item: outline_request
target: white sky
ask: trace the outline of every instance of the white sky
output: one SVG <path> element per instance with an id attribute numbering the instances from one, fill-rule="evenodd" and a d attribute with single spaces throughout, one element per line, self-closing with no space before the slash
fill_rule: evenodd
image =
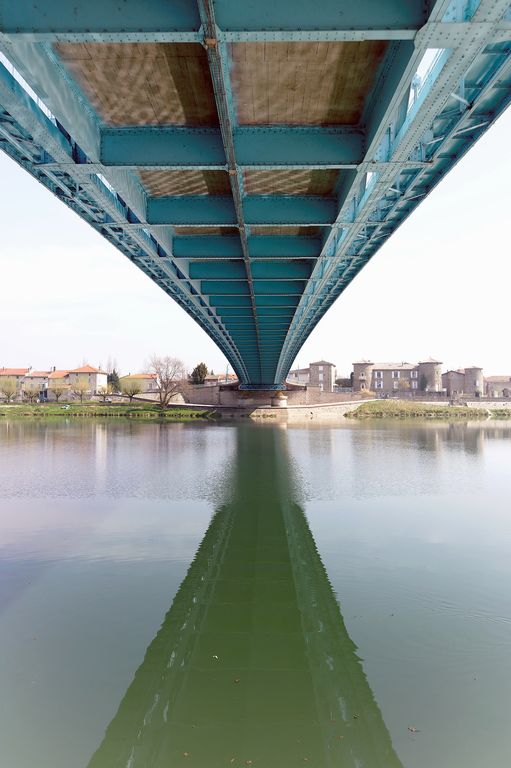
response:
<path id="1" fill-rule="evenodd" d="M 302 367 L 321 357 L 336 363 L 339 373 L 348 374 L 355 359 L 416 361 L 430 355 L 444 362 L 446 368 L 482 364 L 486 374 L 511 373 L 511 353 L 507 332 L 510 326 L 511 256 L 509 229 L 511 222 L 511 161 L 509 151 L 511 109 L 506 113 L 381 249 L 333 306 L 305 344 L 297 359 Z M 122 373 L 141 369 L 152 353 L 181 357 L 190 369 L 201 359 L 217 372 L 225 370 L 226 360 L 206 334 L 165 294 L 121 254 L 0 151 L 0 367 L 75 367 L 85 361 L 105 365 L 109 356 L 115 358 Z"/>

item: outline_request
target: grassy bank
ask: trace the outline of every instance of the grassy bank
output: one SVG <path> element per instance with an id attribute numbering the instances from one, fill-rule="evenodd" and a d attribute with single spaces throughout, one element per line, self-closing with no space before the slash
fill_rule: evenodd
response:
<path id="1" fill-rule="evenodd" d="M 419 403 L 411 401 L 387 400 L 379 400 L 365 403 L 361 405 L 354 411 L 346 414 L 347 418 L 363 419 L 376 418 L 394 418 L 398 419 L 413 418 L 453 420 L 468 419 L 488 419 L 488 410 L 481 408 L 471 408 L 464 406 L 453 406 Z"/>
<path id="2" fill-rule="evenodd" d="M 163 410 L 152 404 L 107 404 L 93 402 L 80 404 L 18 404 L 0 405 L 0 417 L 17 418 L 77 417 L 86 418 L 120 418 L 142 420 L 177 421 L 190 421 L 200 419 L 210 419 L 215 418 L 214 410 L 205 410 L 182 408 L 178 406 L 173 406 Z"/>

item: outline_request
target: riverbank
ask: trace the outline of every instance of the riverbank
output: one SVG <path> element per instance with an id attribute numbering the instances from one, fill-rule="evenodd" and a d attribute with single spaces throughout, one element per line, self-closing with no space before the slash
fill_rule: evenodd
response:
<path id="1" fill-rule="evenodd" d="M 419 419 L 465 420 L 495 418 L 493 419 L 511 418 L 511 412 L 504 409 L 490 411 L 482 407 L 453 406 L 432 404 L 401 400 L 377 400 L 361 404 L 358 408 L 345 414 L 347 418 L 360 419 L 390 418 L 399 419 L 408 418 Z"/>
<path id="2" fill-rule="evenodd" d="M 176 422 L 202 420 L 210 420 L 217 417 L 214 409 L 189 408 L 181 406 L 170 407 L 162 410 L 155 404 L 127 404 L 123 403 L 107 404 L 92 402 L 80 404 L 61 404 L 55 403 L 45 404 L 12 404 L 0 405 L 0 417 L 17 418 L 62 418 L 120 418 L 124 419 L 169 421 Z"/>

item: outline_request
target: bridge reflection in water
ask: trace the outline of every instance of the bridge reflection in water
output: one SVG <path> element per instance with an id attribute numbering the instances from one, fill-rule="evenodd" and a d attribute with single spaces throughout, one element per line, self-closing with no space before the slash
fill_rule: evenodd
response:
<path id="1" fill-rule="evenodd" d="M 308 764 L 317 768 L 399 768 L 400 763 L 347 629 L 295 490 L 285 443 L 285 430 L 259 428 L 238 429 L 238 447 L 230 485 L 230 498 L 217 510 L 183 582 L 163 622 L 90 763 L 88 768 L 151 768 L 184 765 L 195 768 L 252 765 L 273 768 Z"/>

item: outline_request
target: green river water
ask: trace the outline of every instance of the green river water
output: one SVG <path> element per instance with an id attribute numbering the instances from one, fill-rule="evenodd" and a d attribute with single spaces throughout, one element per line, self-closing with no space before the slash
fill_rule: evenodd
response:
<path id="1" fill-rule="evenodd" d="M 0 768 L 288 768 L 305 765 L 318 768 L 504 768 L 511 765 L 511 425 L 495 423 L 460 424 L 374 423 L 284 427 L 246 424 L 147 424 L 72 420 L 44 421 L 0 421 Z"/>

